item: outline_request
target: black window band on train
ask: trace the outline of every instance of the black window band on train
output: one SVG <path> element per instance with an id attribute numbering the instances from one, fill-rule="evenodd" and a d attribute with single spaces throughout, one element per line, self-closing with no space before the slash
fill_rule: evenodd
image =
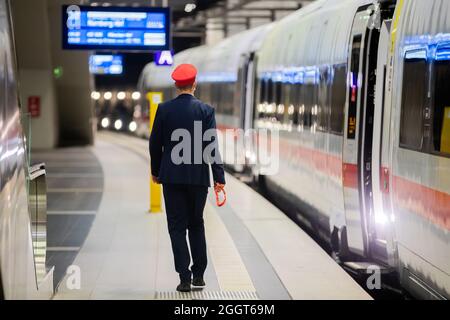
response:
<path id="1" fill-rule="evenodd" d="M 422 151 L 424 146 L 424 138 L 423 119 L 430 116 L 426 114 L 426 100 L 428 89 L 428 73 L 427 52 L 424 50 L 406 52 L 404 63 L 402 100 L 400 131 L 400 147 L 416 151 Z"/>
<path id="2" fill-rule="evenodd" d="M 257 118 L 271 121 L 275 120 L 293 130 L 300 126 L 303 130 L 307 130 L 315 125 L 316 131 L 328 133 L 339 136 L 343 136 L 347 78 L 347 63 L 342 63 L 331 66 L 323 66 L 319 68 L 318 80 L 297 82 L 282 81 L 275 81 L 265 78 L 258 79 L 257 83 L 256 96 L 260 100 L 255 102 L 255 109 L 257 105 L 267 104 L 264 111 L 259 110 L 255 113 Z M 272 110 L 274 105 L 276 110 Z"/>
<path id="3" fill-rule="evenodd" d="M 260 85 L 260 103 L 267 102 L 266 95 L 266 90 L 267 84 L 266 80 L 262 79 L 261 78 Z"/>
<path id="4" fill-rule="evenodd" d="M 330 74 L 330 68 L 327 66 L 323 66 L 325 67 L 320 68 L 320 72 L 318 92 L 317 122 L 317 131 L 327 132 L 329 127 L 329 119 L 331 98 L 330 93 L 331 89 Z"/>
<path id="5" fill-rule="evenodd" d="M 436 58 L 432 70 L 432 80 L 434 92 L 432 96 L 432 108 L 431 112 L 432 120 L 432 152 L 443 156 L 450 157 L 450 92 L 449 88 L 450 78 L 450 47 L 444 46 L 437 49 Z"/>
<path id="6" fill-rule="evenodd" d="M 331 90 L 331 109 L 330 132 L 339 135 L 343 135 L 344 127 L 344 120 L 345 104 L 346 96 L 347 68 L 346 64 L 341 64 L 333 67 L 333 76 Z"/>
<path id="7" fill-rule="evenodd" d="M 273 87 L 273 80 L 271 79 L 269 79 L 267 86 L 267 92 L 268 90 L 267 98 L 269 103 L 273 103 L 274 102 Z"/>
<path id="8" fill-rule="evenodd" d="M 450 91 L 447 86 L 450 81 L 450 48 L 443 47 L 437 47 L 435 59 L 429 59 L 427 48 L 419 49 L 406 52 L 404 61 L 402 97 L 400 128 L 400 147 L 415 151 L 447 157 L 450 157 Z"/>
<path id="9" fill-rule="evenodd" d="M 357 118 L 357 109 L 359 94 L 359 78 L 360 60 L 362 41 L 362 35 L 357 35 L 353 37 L 352 52 L 350 71 L 349 96 L 348 118 L 347 129 L 347 139 L 353 140 L 356 138 Z"/>
<path id="10" fill-rule="evenodd" d="M 282 84 L 279 80 L 278 82 L 275 82 L 274 90 L 275 90 L 274 94 L 275 98 L 275 102 L 277 106 L 278 105 L 281 104 L 282 100 Z"/>

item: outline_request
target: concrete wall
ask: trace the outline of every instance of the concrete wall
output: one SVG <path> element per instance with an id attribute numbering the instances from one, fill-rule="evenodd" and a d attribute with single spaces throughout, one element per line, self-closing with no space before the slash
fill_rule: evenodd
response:
<path id="1" fill-rule="evenodd" d="M 93 86 L 93 80 L 89 72 L 88 60 L 89 56 L 89 52 L 85 51 L 68 51 L 62 50 L 62 27 L 61 8 L 63 4 L 67 4 L 67 0 L 47 0 L 50 25 L 51 47 L 51 51 L 52 62 L 54 67 L 62 67 L 63 73 L 61 78 L 55 79 L 55 83 L 57 95 L 57 103 L 59 107 L 59 117 L 60 145 L 85 145 L 93 143 L 93 137 L 94 127 L 93 123 L 94 111 L 92 100 L 90 96 Z M 71 1 L 71 4 L 81 3 L 83 1 Z"/>
<path id="2" fill-rule="evenodd" d="M 31 119 L 31 134 L 30 138 L 32 148 L 52 148 L 58 145 L 58 130 L 57 111 L 55 89 L 52 76 L 52 69 L 51 56 L 49 51 L 50 45 L 49 27 L 46 0 L 13 0 L 12 5 L 15 43 L 16 42 L 19 83 L 19 90 L 22 107 L 25 118 L 28 112 L 28 96 L 39 96 L 41 99 L 41 105 L 40 116 Z"/>
<path id="3" fill-rule="evenodd" d="M 33 149 L 48 149 L 55 148 L 58 144 L 58 131 L 57 111 L 54 86 L 52 74 L 50 70 L 40 69 L 23 69 L 19 71 L 20 87 L 19 87 L 23 110 L 26 112 L 28 107 L 28 96 L 39 96 L 41 105 L 40 116 L 35 118 L 31 118 L 31 134 L 27 137 L 29 138 Z"/>
<path id="4" fill-rule="evenodd" d="M 62 51 L 62 5 L 68 2 L 63 0 L 13 0 L 12 2 L 15 39 L 16 43 L 19 74 L 19 89 L 24 112 L 28 110 L 28 96 L 41 96 L 41 116 L 31 119 L 31 145 L 33 149 L 52 148 L 59 146 L 86 145 L 93 143 L 93 106 L 90 96 L 93 81 L 89 72 L 88 61 L 89 51 Z M 63 70 L 62 76 L 58 78 L 54 77 L 53 70 L 58 67 Z M 82 1 L 71 1 L 73 5 Z"/>

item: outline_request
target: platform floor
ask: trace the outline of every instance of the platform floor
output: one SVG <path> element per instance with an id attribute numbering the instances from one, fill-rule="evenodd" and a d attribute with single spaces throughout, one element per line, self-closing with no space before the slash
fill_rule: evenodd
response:
<path id="1" fill-rule="evenodd" d="M 97 209 L 91 209 L 92 225 L 89 229 L 85 240 L 76 251 L 72 264 L 78 266 L 81 272 L 81 289 L 70 290 L 67 285 L 69 279 L 63 275 L 54 299 L 137 299 L 180 298 L 175 293 L 178 277 L 174 270 L 165 214 L 149 214 L 148 192 L 149 162 L 147 141 L 118 134 L 104 132 L 98 134 L 95 146 L 89 149 L 102 168 L 101 200 Z M 250 188 L 227 174 L 228 204 L 222 208 L 216 208 L 211 194 L 205 210 L 205 218 L 208 246 L 209 264 L 205 278 L 207 285 L 201 296 L 205 298 L 220 298 L 227 295 L 233 298 L 284 299 L 372 299 L 369 295 L 342 269 L 303 231 L 274 206 Z M 99 186 L 71 191 L 75 194 L 98 192 Z M 91 170 L 86 159 L 76 159 L 76 167 Z M 70 207 L 70 215 L 86 215 L 87 210 Z M 64 213 L 66 208 L 57 208 Z"/>
<path id="2" fill-rule="evenodd" d="M 93 153 L 91 148 L 68 148 L 64 149 L 32 151 L 31 163 L 46 163 L 47 189 L 47 265 L 48 269 L 55 265 L 54 276 L 54 286 L 58 285 L 66 272 L 67 267 L 71 265 L 81 248 L 88 234 L 100 205 L 103 191 L 103 174 L 102 167 L 97 158 Z"/>

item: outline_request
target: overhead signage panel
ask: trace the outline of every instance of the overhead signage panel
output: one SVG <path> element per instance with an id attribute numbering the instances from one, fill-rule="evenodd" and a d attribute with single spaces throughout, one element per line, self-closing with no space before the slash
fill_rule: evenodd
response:
<path id="1" fill-rule="evenodd" d="M 63 14 L 64 18 L 63 31 L 63 49 L 98 50 L 155 51 L 170 50 L 170 12 L 168 8 L 163 8 L 147 7 L 143 8 L 127 7 L 100 7 L 78 6 L 63 6 Z"/>
<path id="2" fill-rule="evenodd" d="M 123 57 L 120 55 L 91 55 L 89 59 L 89 65 L 90 73 L 97 75 L 119 75 L 123 73 Z"/>

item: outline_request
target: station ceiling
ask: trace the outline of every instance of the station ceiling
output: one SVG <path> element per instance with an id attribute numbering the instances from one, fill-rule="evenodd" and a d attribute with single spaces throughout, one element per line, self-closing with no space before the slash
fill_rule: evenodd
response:
<path id="1" fill-rule="evenodd" d="M 173 39 L 173 48 L 175 53 L 188 48 L 208 43 L 208 32 L 217 32 L 225 37 L 241 31 L 277 20 L 316 0 L 83 0 L 83 5 L 104 6 L 163 6 L 167 5 L 171 8 L 173 21 L 172 33 Z M 124 53 L 125 72 L 122 77 L 96 76 L 96 85 L 99 89 L 103 88 L 112 89 L 116 87 L 126 87 L 135 85 L 142 69 L 147 63 L 152 61 L 154 55 L 146 53 Z"/>
<path id="2" fill-rule="evenodd" d="M 174 26 L 174 37 L 204 37 L 207 24 L 222 24 L 218 27 L 224 28 L 226 34 L 228 26 L 239 25 L 244 25 L 246 29 L 255 26 L 251 21 L 258 21 L 257 24 L 262 24 L 276 20 L 316 0 L 85 0 L 86 4 L 101 6 L 161 6 L 168 5 L 172 9 L 172 13 Z M 192 10 L 192 4 L 196 6 Z"/>

